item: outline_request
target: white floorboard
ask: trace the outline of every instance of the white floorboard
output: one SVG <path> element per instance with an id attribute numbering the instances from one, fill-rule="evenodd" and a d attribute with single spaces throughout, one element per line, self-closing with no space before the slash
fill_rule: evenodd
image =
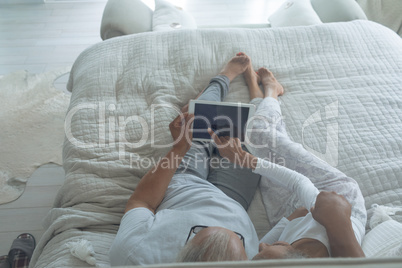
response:
<path id="1" fill-rule="evenodd" d="M 23 0 L 0 0 L 0 76 L 19 70 L 24 69 L 34 73 L 39 73 L 63 67 L 72 65 L 79 54 L 89 46 L 102 41 L 100 37 L 100 24 L 106 0 L 88 1 L 65 1 L 57 0 L 34 4 L 3 4 L 23 2 Z M 12 242 L 20 233 L 29 232 L 33 234 L 38 242 L 43 233 L 42 220 L 50 209 L 54 199 L 64 180 L 64 172 L 62 168 L 56 165 L 50 164 L 41 167 L 33 173 L 22 196 L 15 201 L 8 204 L 0 205 L 0 255 L 7 254 Z M 177 4 L 181 4 L 195 19 L 198 25 L 216 25 L 250 23 L 265 23 L 270 14 L 285 0 L 196 0 L 178 1 L 170 0 Z M 69 77 L 65 76 L 55 82 L 55 87 L 64 90 Z M 147 2 L 153 1 L 143 0 Z"/>
<path id="2" fill-rule="evenodd" d="M 33 234 L 38 241 L 43 233 L 42 221 L 52 206 L 54 199 L 64 180 L 64 171 L 62 167 L 54 164 L 48 164 L 42 166 L 35 171 L 30 177 L 24 192 L 17 200 L 9 203 L 0 205 L 0 256 L 7 254 L 12 242 L 20 233 L 27 232 Z"/>

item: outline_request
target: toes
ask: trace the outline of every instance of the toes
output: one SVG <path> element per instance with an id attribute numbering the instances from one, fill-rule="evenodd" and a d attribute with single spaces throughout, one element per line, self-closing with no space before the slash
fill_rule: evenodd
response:
<path id="1" fill-rule="evenodd" d="M 239 52 L 235 55 L 238 56 L 244 56 L 249 57 L 243 52 Z"/>
<path id="2" fill-rule="evenodd" d="M 251 61 L 249 57 L 248 56 L 244 54 L 245 55 L 237 56 L 234 58 L 235 62 L 239 63 L 243 65 L 249 65 Z"/>
<path id="3" fill-rule="evenodd" d="M 258 69 L 257 73 L 261 76 L 266 76 L 273 77 L 273 76 L 272 72 L 267 69 L 263 67 L 259 69 Z"/>
<path id="4" fill-rule="evenodd" d="M 243 62 L 243 60 L 246 64 L 247 63 L 251 62 L 250 57 L 244 53 L 242 52 L 238 52 L 240 53 L 237 53 L 235 57 L 233 58 L 238 59 Z"/>
<path id="5" fill-rule="evenodd" d="M 267 75 L 268 74 L 268 70 L 266 68 L 262 67 L 263 68 L 258 69 L 257 73 L 261 76 L 262 75 Z"/>
<path id="6" fill-rule="evenodd" d="M 251 61 L 249 57 L 247 56 L 246 55 L 245 62 L 245 63 L 249 64 Z"/>

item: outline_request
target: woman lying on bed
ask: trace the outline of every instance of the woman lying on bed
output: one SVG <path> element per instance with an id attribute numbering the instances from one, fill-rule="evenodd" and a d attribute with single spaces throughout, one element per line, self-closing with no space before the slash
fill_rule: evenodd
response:
<path id="1" fill-rule="evenodd" d="M 258 105 L 255 116 L 260 117 L 253 122 L 253 126 L 249 140 L 255 145 L 273 144 L 271 140 L 275 139 L 276 146 L 257 149 L 250 148 L 253 154 L 243 151 L 239 140 L 227 137 L 217 137 L 210 129 L 210 133 L 218 147 L 220 155 L 227 158 L 236 164 L 248 167 L 265 179 L 269 179 L 295 193 L 305 208 L 310 208 L 310 212 L 304 208 L 299 209 L 287 218 L 283 218 L 271 231 L 260 240 L 259 252 L 253 259 L 312 257 L 365 257 L 360 245 L 365 231 L 366 214 L 363 197 L 356 182 L 328 164 L 314 157 L 300 145 L 290 140 L 286 133 L 285 126 L 281 119 L 281 110 L 277 99 L 279 95 L 283 94 L 283 88 L 277 81 L 270 71 L 262 67 L 258 72 L 264 89 L 264 96 L 259 87 L 255 75 L 246 77 L 252 102 Z M 262 159 L 271 155 L 270 153 L 275 153 L 277 157 L 283 157 L 291 169 Z M 294 171 L 294 169 L 305 170 L 306 176 Z M 318 191 L 317 187 L 324 192 Z M 264 129 L 270 131 L 260 131 Z"/>

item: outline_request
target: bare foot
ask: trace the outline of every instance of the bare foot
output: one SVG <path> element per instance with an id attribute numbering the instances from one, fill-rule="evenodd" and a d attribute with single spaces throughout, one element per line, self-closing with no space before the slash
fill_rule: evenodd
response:
<path id="1" fill-rule="evenodd" d="M 243 52 L 239 52 L 239 53 L 229 61 L 221 71 L 221 72 L 218 74 L 227 76 L 231 82 L 235 77 L 236 77 L 241 74 L 244 73 L 248 66 L 250 62 L 251 62 L 249 57 L 244 53 Z M 181 112 L 187 112 L 189 107 L 188 104 L 181 108 Z M 202 95 L 206 88 L 205 88 L 198 94 L 199 95 L 195 98 L 198 99 L 198 97 Z"/>
<path id="2" fill-rule="evenodd" d="M 247 68 L 243 74 L 244 77 L 249 90 L 250 98 L 251 100 L 255 98 L 264 98 L 264 95 L 259 86 L 259 84 L 261 80 L 259 76 L 253 69 L 251 61 L 251 59 L 247 67 Z"/>
<path id="3" fill-rule="evenodd" d="M 263 86 L 265 94 L 265 97 L 272 97 L 276 99 L 278 98 L 276 97 L 283 95 L 284 91 L 283 86 L 279 83 L 271 72 L 265 68 L 261 68 L 257 71 L 261 79 L 261 82 Z"/>
<path id="4" fill-rule="evenodd" d="M 227 76 L 231 82 L 235 77 L 236 77 L 241 74 L 245 71 L 250 61 L 249 57 L 243 53 L 239 53 L 229 61 L 222 70 L 222 71 L 218 74 Z"/>

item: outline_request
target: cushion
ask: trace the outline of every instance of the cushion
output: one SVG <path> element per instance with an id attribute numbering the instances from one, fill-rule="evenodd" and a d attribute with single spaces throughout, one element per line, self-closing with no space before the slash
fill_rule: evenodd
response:
<path id="1" fill-rule="evenodd" d="M 360 5 L 366 14 L 368 19 L 374 21 L 383 25 L 391 29 L 397 33 L 402 37 L 402 1 L 400 0 L 356 0 Z"/>
<path id="2" fill-rule="evenodd" d="M 312 7 L 310 0 L 288 0 L 273 14 L 268 19 L 272 27 L 300 26 L 305 25 L 311 25 L 318 24 L 322 23 L 319 17 Z"/>
<path id="3" fill-rule="evenodd" d="M 336 22 L 349 21 L 359 19 L 363 19 L 368 20 L 363 10 L 355 0 L 311 0 L 311 3 L 314 9 L 320 18 L 322 22 L 327 23 L 332 22 Z"/>
<path id="4" fill-rule="evenodd" d="M 179 7 L 177 7 L 170 3 L 166 1 L 162 0 L 155 0 L 155 9 L 152 20 L 152 27 L 153 31 L 171 31 L 181 29 L 196 29 L 197 27 L 196 23 L 193 17 L 188 13 Z"/>
<path id="5" fill-rule="evenodd" d="M 153 11 L 140 0 L 109 0 L 105 7 L 102 19 L 100 33 L 103 40 L 118 36 L 131 34 L 144 32 L 152 30 L 152 17 Z"/>
<path id="6" fill-rule="evenodd" d="M 383 257 L 402 256 L 402 235 L 395 235 L 398 234 L 402 234 L 402 224 L 394 220 L 388 220 L 378 225 L 368 233 L 364 238 L 362 244 L 362 248 L 367 257 Z"/>

